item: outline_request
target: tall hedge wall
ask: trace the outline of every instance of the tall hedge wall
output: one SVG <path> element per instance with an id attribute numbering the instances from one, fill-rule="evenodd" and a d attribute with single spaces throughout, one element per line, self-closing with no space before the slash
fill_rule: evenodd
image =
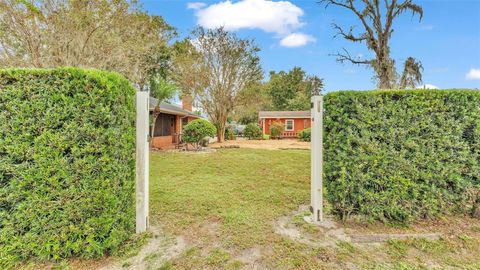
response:
<path id="1" fill-rule="evenodd" d="M 348 91 L 331 93 L 325 96 L 325 171 L 328 193 L 327 197 L 332 206 L 334 213 L 344 218 L 353 215 L 359 215 L 371 219 L 407 222 L 452 211 L 468 211 L 467 207 L 475 194 L 468 191 L 473 187 L 480 188 L 480 91 L 468 90 L 401 90 L 399 91 Z"/>
<path id="2" fill-rule="evenodd" d="M 134 183 L 135 171 L 134 151 L 135 91 L 126 79 L 114 73 L 67 68 L 45 70 L 31 69 L 14 69 L 0 70 L 0 269 L 11 267 L 13 262 L 33 258 L 44 260 L 58 259 L 72 256 L 95 257 L 115 250 L 134 229 Z"/>

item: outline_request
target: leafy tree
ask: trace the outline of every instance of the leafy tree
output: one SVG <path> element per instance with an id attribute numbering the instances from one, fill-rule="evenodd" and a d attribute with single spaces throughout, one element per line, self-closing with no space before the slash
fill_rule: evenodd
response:
<path id="1" fill-rule="evenodd" d="M 342 63 L 346 61 L 353 64 L 366 65 L 372 68 L 375 72 L 375 78 L 378 82 L 378 88 L 383 89 L 388 89 L 413 87 L 417 84 L 422 82 L 422 78 L 421 73 L 423 69 L 421 63 L 410 56 L 405 63 L 403 73 L 399 82 L 397 82 L 398 75 L 395 66 L 395 62 L 390 55 L 390 48 L 389 44 L 393 31 L 393 21 L 405 12 L 411 12 L 412 16 L 419 15 L 421 20 L 423 16 L 423 10 L 421 6 L 414 3 L 413 0 L 387 0 L 383 1 L 375 0 L 363 0 L 359 1 L 351 0 L 320 0 L 326 6 L 335 6 L 343 8 L 352 12 L 355 17 L 360 21 L 362 28 L 360 32 L 355 33 L 353 25 L 347 30 L 334 23 L 333 26 L 338 32 L 336 36 L 340 36 L 349 41 L 357 43 L 365 43 L 368 50 L 373 51 L 375 55 L 375 59 L 360 59 L 351 56 L 349 52 L 345 49 L 340 53 L 335 54 L 338 61 Z"/>
<path id="2" fill-rule="evenodd" d="M 267 90 L 266 84 L 260 82 L 254 84 L 250 87 L 241 92 L 239 98 L 241 104 L 234 110 L 233 115 L 233 119 L 238 122 L 245 125 L 251 123 L 258 122 L 258 113 L 259 111 L 271 108 L 271 98 Z"/>
<path id="3" fill-rule="evenodd" d="M 164 21 L 162 17 L 149 15 L 141 9 L 137 1 L 121 0 L 98 0 L 94 1 L 76 0 L 0 0 L 0 67 L 36 67 L 40 68 L 62 66 L 87 67 L 95 68 L 118 72 L 124 75 L 141 89 L 147 86 L 151 76 L 168 65 L 168 42 L 175 34 L 174 29 Z"/>
<path id="4" fill-rule="evenodd" d="M 272 110 L 308 110 L 310 107 L 310 99 L 312 95 L 316 95 L 320 93 L 323 87 L 323 80 L 315 76 L 308 76 L 305 71 L 298 67 L 294 67 L 293 69 L 287 72 L 283 71 L 278 72 L 270 71 L 270 79 L 266 84 L 267 91 L 271 98 L 272 106 Z"/>
<path id="5" fill-rule="evenodd" d="M 206 137 L 214 137 L 217 131 L 214 125 L 208 121 L 204 119 L 196 119 L 186 125 L 183 130 L 183 134 L 182 139 L 187 143 L 193 144 L 198 151 L 201 147 L 201 141 Z"/>
<path id="6" fill-rule="evenodd" d="M 207 30 L 200 27 L 195 30 L 190 40 L 186 40 L 177 44 L 174 62 L 175 80 L 182 90 L 191 93 L 216 127 L 218 141 L 223 143 L 227 119 L 242 102 L 241 93 L 251 85 L 258 82 L 263 78 L 258 55 L 259 48 L 251 40 L 238 38 L 235 33 L 230 33 L 222 28 Z"/>

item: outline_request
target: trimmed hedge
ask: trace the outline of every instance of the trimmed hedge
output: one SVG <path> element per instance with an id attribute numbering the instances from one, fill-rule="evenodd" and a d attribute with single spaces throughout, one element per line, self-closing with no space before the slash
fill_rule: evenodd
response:
<path id="1" fill-rule="evenodd" d="M 206 119 L 195 119 L 187 124 L 183 129 L 183 134 L 182 139 L 187 143 L 193 144 L 198 151 L 201 147 L 201 142 L 207 137 L 214 137 L 217 131 L 216 127 Z M 207 143 L 208 145 L 208 138 Z"/>
<path id="2" fill-rule="evenodd" d="M 262 131 L 257 123 L 250 123 L 246 125 L 244 132 L 245 137 L 246 137 L 250 140 L 258 139 L 262 138 Z"/>
<path id="3" fill-rule="evenodd" d="M 90 258 L 114 251 L 134 231 L 135 139 L 135 91 L 127 80 L 115 73 L 70 68 L 46 69 L 12 69 L 0 70 L 0 268 L 14 267 L 15 262 L 32 258 L 39 260 L 55 260 L 75 256 Z"/>
<path id="4" fill-rule="evenodd" d="M 334 213 L 343 218 L 353 215 L 363 216 L 369 219 L 407 223 L 416 220 L 454 211 L 466 213 L 476 193 L 468 191 L 480 188 L 480 91 L 470 90 L 397 90 L 360 92 L 356 91 L 334 92 L 325 96 L 325 168 L 327 196 Z"/>
<path id="5" fill-rule="evenodd" d="M 310 142 L 311 140 L 311 128 L 307 128 L 302 130 L 298 133 L 298 137 L 300 141 Z"/>

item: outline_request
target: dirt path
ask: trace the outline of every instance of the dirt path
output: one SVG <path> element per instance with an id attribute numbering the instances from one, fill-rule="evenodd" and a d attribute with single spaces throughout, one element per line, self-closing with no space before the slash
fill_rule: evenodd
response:
<path id="1" fill-rule="evenodd" d="M 237 140 L 222 142 L 224 143 L 214 143 L 209 145 L 213 148 L 230 147 L 237 146 L 241 148 L 264 149 L 272 150 L 285 149 L 301 149 L 310 150 L 310 142 L 303 142 L 296 139 L 269 140 L 247 140 L 242 138 Z"/>
<path id="2" fill-rule="evenodd" d="M 149 241 L 140 251 L 136 256 L 123 260 L 114 261 L 110 264 L 100 268 L 100 270 L 126 270 L 149 269 L 158 269 L 164 265 L 167 262 L 177 257 L 187 246 L 185 240 L 180 236 L 173 239 L 166 237 L 159 227 L 151 227 L 150 230 L 153 234 Z"/>

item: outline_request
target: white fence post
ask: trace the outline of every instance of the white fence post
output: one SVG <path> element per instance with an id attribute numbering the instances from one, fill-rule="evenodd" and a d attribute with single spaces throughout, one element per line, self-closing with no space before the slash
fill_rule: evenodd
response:
<path id="1" fill-rule="evenodd" d="M 311 99 L 311 119 L 312 123 L 311 130 L 311 209 L 313 222 L 323 222 L 323 148 L 323 96 L 313 96 Z"/>
<path id="2" fill-rule="evenodd" d="M 149 131 L 149 93 L 137 91 L 136 96 L 136 233 L 142 233 L 148 228 L 149 202 L 149 145 L 148 141 Z"/>

